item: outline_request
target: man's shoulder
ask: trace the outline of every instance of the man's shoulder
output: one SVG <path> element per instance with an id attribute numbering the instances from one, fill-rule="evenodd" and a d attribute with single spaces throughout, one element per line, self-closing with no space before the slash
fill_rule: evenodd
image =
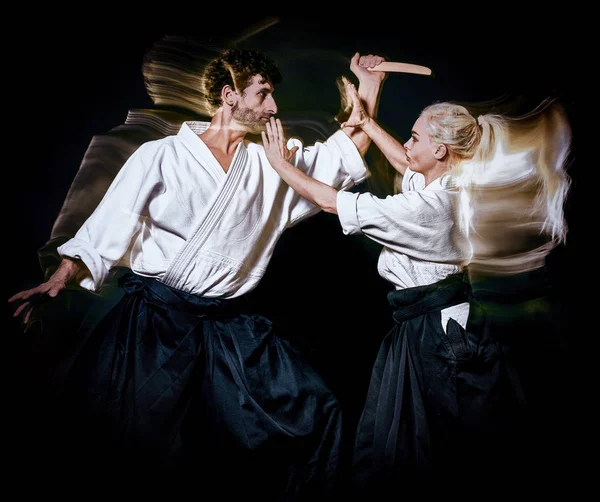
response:
<path id="1" fill-rule="evenodd" d="M 183 147 L 181 139 L 177 137 L 177 134 L 156 139 L 145 141 L 138 147 L 137 152 L 138 156 L 147 161 L 166 156 L 179 154 Z"/>
<path id="2" fill-rule="evenodd" d="M 155 150 L 167 148 L 172 148 L 177 146 L 181 143 L 181 139 L 176 135 L 170 135 L 146 141 L 141 145 L 148 149 L 155 149 Z"/>

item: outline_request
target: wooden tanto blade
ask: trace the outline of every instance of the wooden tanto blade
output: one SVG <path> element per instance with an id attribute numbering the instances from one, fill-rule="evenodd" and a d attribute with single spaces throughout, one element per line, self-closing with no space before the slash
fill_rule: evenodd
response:
<path id="1" fill-rule="evenodd" d="M 391 62 L 385 61 L 370 69 L 371 71 L 394 72 L 408 73 L 432 76 L 432 70 L 425 66 L 407 63 L 397 62 Z"/>

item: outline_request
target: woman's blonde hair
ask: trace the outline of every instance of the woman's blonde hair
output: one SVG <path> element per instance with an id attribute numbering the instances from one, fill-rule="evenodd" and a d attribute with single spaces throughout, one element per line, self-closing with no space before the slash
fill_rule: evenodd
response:
<path id="1" fill-rule="evenodd" d="M 481 131 L 477 121 L 463 105 L 449 102 L 431 104 L 422 110 L 421 115 L 426 121 L 425 128 L 432 142 L 444 144 L 448 152 L 450 168 L 454 168 L 463 162 L 472 158 L 480 142 Z"/>
<path id="2" fill-rule="evenodd" d="M 554 100 L 548 99 L 527 113 L 514 116 L 499 114 L 485 114 L 474 117 L 465 106 L 451 102 L 435 103 L 425 108 L 420 114 L 426 118 L 426 129 L 432 141 L 446 145 L 449 157 L 450 175 L 452 183 L 464 191 L 463 201 L 468 201 L 475 194 L 480 198 L 485 191 L 513 186 L 517 188 L 525 182 L 535 187 L 530 211 L 538 217 L 542 214 L 543 222 L 540 230 L 557 242 L 565 242 L 567 231 L 564 209 L 571 182 L 567 169 L 572 137 L 571 127 L 564 108 Z M 472 227 L 473 209 L 464 203 L 461 212 L 461 221 L 467 232 Z"/>
<path id="3" fill-rule="evenodd" d="M 564 215 L 564 208 L 571 184 L 571 179 L 568 173 L 568 164 L 571 151 L 572 131 L 566 112 L 562 105 L 551 99 L 547 99 L 530 112 L 514 117 L 496 114 L 479 115 L 478 122 L 481 127 L 481 135 L 478 146 L 471 162 L 462 164 L 456 171 L 461 186 L 469 191 L 500 188 L 529 181 L 534 183 L 535 193 L 531 207 L 531 214 L 544 215 L 544 220 L 541 230 L 557 242 L 565 242 L 567 233 L 567 225 Z"/>

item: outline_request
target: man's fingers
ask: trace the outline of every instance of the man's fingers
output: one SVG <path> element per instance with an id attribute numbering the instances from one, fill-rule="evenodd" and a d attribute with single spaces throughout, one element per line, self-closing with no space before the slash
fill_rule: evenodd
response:
<path id="1" fill-rule="evenodd" d="M 15 294 L 7 300 L 9 301 L 7 302 L 12 302 L 18 300 L 20 300 L 26 298 L 25 294 L 26 296 L 27 291 L 22 291 L 20 292 Z"/>
<path id="2" fill-rule="evenodd" d="M 28 324 L 32 314 L 33 309 L 31 308 L 29 308 L 26 313 L 24 319 L 24 324 L 26 325 Z"/>
<path id="3" fill-rule="evenodd" d="M 8 301 L 11 302 L 19 300 L 23 301 L 28 299 L 33 296 L 45 292 L 41 289 L 41 286 L 38 286 L 38 287 L 22 291 L 19 292 L 12 296 Z"/>
<path id="4" fill-rule="evenodd" d="M 29 302 L 26 302 L 22 304 L 14 311 L 13 317 L 19 317 L 19 316 L 23 311 L 23 310 L 27 308 L 30 304 Z"/>
<path id="5" fill-rule="evenodd" d="M 370 55 L 360 57 L 360 66 L 368 68 L 372 68 L 376 66 L 382 62 L 385 59 L 379 56 L 369 54 Z"/>

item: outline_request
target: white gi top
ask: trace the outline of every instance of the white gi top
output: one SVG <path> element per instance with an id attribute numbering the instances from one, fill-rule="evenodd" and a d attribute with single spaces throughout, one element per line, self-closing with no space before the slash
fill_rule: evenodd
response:
<path id="1" fill-rule="evenodd" d="M 467 236 L 460 230 L 457 214 L 460 193 L 455 190 L 448 189 L 443 177 L 435 180 L 425 187 L 424 176 L 407 168 L 402 180 L 402 192 L 382 199 L 368 193 L 339 192 L 337 198 L 337 210 L 344 234 L 362 234 L 383 245 L 378 262 L 378 273 L 397 289 L 401 289 L 432 284 L 462 270 L 468 264 L 471 252 Z M 447 325 L 443 317 L 450 315 L 465 328 L 469 304 L 462 304 L 442 311 L 443 328 Z"/>
<path id="2" fill-rule="evenodd" d="M 208 297 L 233 298 L 251 291 L 264 275 L 276 244 L 283 231 L 321 210 L 289 188 L 269 164 L 262 145 L 240 142 L 227 174 L 198 135 L 209 126 L 209 122 L 185 122 L 177 135 L 145 143 L 136 150 L 118 173 L 101 202 L 74 237 L 58 248 L 59 255 L 83 260 L 90 272 L 76 279 L 82 287 L 94 291 L 99 289 L 112 267 L 125 266 L 140 275 L 154 278 L 179 290 Z M 293 137 L 288 142 L 288 147 L 299 146 L 294 161 L 295 165 L 314 178 L 343 190 L 363 181 L 368 175 L 367 166 L 352 141 L 340 129 L 325 141 L 308 147 Z"/>

